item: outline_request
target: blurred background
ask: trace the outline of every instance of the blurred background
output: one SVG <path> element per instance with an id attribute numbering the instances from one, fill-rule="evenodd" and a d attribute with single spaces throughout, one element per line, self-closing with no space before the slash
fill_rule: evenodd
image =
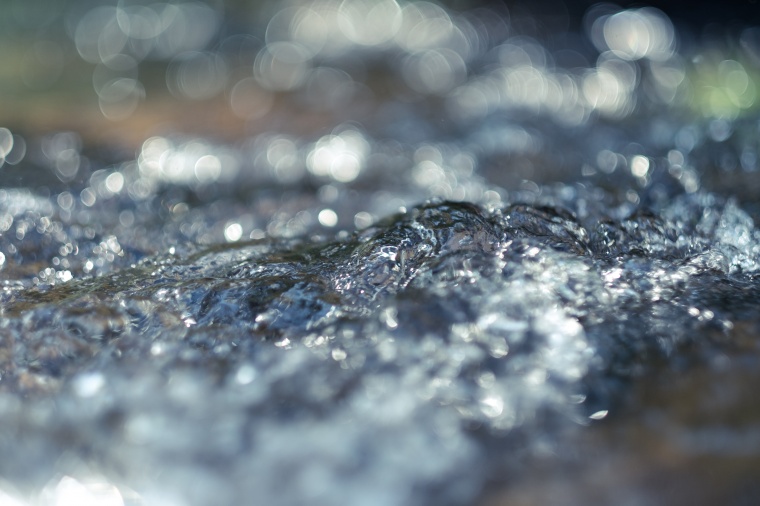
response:
<path id="1" fill-rule="evenodd" d="M 297 135 L 318 133 L 344 120 L 358 121 L 370 129 L 391 129 L 413 105 L 421 115 L 436 111 L 440 122 L 454 134 L 497 110 L 521 108 L 561 123 L 581 125 L 591 116 L 619 119 L 665 105 L 678 114 L 729 119 L 756 113 L 760 40 L 756 2 L 744 1 L 716 7 L 711 2 L 690 3 L 688 10 L 673 2 L 657 2 L 658 9 L 628 9 L 641 3 L 542 2 L 396 2 L 391 0 L 245 1 L 171 1 L 11 0 L 4 3 L 0 24 L 0 97 L 0 125 L 23 135 L 69 130 L 76 132 L 88 143 L 107 143 L 135 149 L 148 137 L 159 133 L 192 133 L 230 142 L 273 129 Z M 493 82 L 498 76 L 515 81 L 494 98 Z"/>
<path id="2" fill-rule="evenodd" d="M 0 17 L 0 185 L 51 190 L 85 184 L 94 171 L 142 153 L 158 159 L 169 144 L 151 140 L 182 137 L 173 168 L 161 168 L 163 181 L 208 184 L 234 180 L 239 172 L 278 183 L 297 182 L 307 173 L 345 183 L 355 180 L 365 164 L 352 162 L 337 177 L 307 159 L 319 150 L 361 160 L 374 138 L 414 143 L 454 141 L 476 156 L 479 174 L 507 189 L 525 182 L 571 181 L 594 174 L 611 174 L 621 162 L 638 155 L 661 157 L 683 169 L 676 176 L 691 192 L 704 185 L 712 191 L 735 194 L 756 216 L 757 121 L 760 78 L 760 30 L 756 2 L 747 0 L 717 7 L 710 3 L 659 2 L 649 7 L 636 2 L 607 3 L 542 0 L 538 2 L 349 0 L 227 1 L 77 0 L 32 2 L 8 0 Z M 360 134 L 335 141 L 331 136 L 337 128 Z M 203 158 L 201 176 L 194 173 L 197 162 Z"/>

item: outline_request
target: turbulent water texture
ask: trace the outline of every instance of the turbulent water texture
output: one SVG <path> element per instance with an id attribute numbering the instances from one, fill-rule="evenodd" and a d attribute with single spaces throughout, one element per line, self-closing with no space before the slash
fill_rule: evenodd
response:
<path id="1" fill-rule="evenodd" d="M 583 220 L 561 205 L 507 204 L 484 206 L 436 200 L 335 239 L 242 242 L 225 248 L 201 248 L 187 255 L 150 256 L 110 274 L 35 287 L 6 283 L 2 303 L 2 408 L 4 432 L 3 451 L 18 457 L 2 463 L 2 474 L 23 486 L 44 484 L 61 466 L 69 473 L 92 469 L 155 500 L 166 495 L 185 504 L 236 504 L 253 499 L 260 504 L 457 504 L 475 497 L 483 483 L 516 462 L 503 452 L 530 453 L 539 441 L 615 407 L 622 388 L 657 360 L 667 360 L 688 345 L 707 350 L 726 338 L 735 323 L 757 313 L 760 236 L 750 217 L 733 203 L 705 194 L 683 195 L 655 213 L 639 211 L 623 219 L 588 216 Z M 12 208 L 35 201 L 29 195 L 5 194 L 4 209 Z M 131 259 L 135 255 L 107 249 L 108 240 L 95 237 L 83 242 Z M 54 216 L 37 216 L 35 227 L 63 228 Z"/>
<path id="2" fill-rule="evenodd" d="M 219 102 L 250 128 L 225 145 L 211 130 L 198 138 L 170 131 L 144 133 L 136 153 L 100 144 L 81 132 L 40 133 L 2 124 L 0 132 L 0 506 L 198 506 L 219 505 L 412 506 L 494 504 L 755 504 L 759 496 L 760 420 L 754 389 L 760 368 L 759 124 L 756 120 L 760 46 L 758 28 L 730 29 L 730 43 L 681 37 L 664 12 L 599 4 L 571 23 L 570 9 L 529 15 L 494 5 L 461 12 L 428 2 L 272 2 L 239 16 L 219 2 L 82 4 L 66 18 L 61 51 L 90 69 L 99 112 L 112 121 L 133 121 L 140 133 L 160 88 L 189 111 Z M 49 71 L 28 74 L 29 83 L 56 77 Z"/>

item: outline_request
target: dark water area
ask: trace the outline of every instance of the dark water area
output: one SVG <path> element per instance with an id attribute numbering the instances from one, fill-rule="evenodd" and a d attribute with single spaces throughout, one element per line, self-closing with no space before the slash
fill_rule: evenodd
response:
<path id="1" fill-rule="evenodd" d="M 335 505 L 756 504 L 760 499 L 760 411 L 755 386 L 760 378 L 760 189 L 759 142 L 760 29 L 744 5 L 705 21 L 701 4 L 684 13 L 674 7 L 546 2 L 536 5 L 324 0 L 319 2 L 55 3 L 42 10 L 18 1 L 5 6 L 3 43 L 11 49 L 0 66 L 0 90 L 11 99 L 0 117 L 0 505 Z"/>

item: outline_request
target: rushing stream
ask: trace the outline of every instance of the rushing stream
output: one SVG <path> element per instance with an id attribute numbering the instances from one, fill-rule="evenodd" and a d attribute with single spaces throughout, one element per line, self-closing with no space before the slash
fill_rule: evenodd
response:
<path id="1" fill-rule="evenodd" d="M 165 64 L 167 89 L 190 104 L 225 92 L 236 115 L 274 126 L 231 143 L 178 132 L 148 135 L 135 155 L 91 143 L 74 131 L 39 133 L 0 129 L 0 505 L 260 505 L 753 504 L 760 499 L 760 405 L 754 387 L 760 379 L 760 234 L 757 97 L 760 32 L 748 26 L 732 46 L 679 37 L 670 19 L 659 10 L 594 6 L 579 26 L 553 36 L 555 16 L 517 15 L 496 6 L 459 12 L 430 3 L 363 2 L 290 2 L 245 32 L 212 3 L 81 5 L 66 40 L 93 69 L 101 113 L 116 122 L 132 117 L 150 86 L 139 81 L 137 66 Z M 283 126 L 302 117 L 317 123 L 296 135 Z M 254 73 L 236 81 L 235 67 L 243 59 Z M 194 38 L 177 39 L 177 12 Z"/>

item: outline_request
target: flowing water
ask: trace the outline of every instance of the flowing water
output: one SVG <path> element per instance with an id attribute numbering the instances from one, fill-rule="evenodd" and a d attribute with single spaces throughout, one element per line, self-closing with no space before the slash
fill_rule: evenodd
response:
<path id="1" fill-rule="evenodd" d="M 171 60 L 168 24 L 154 33 L 153 59 L 166 59 L 168 88 L 189 101 L 229 87 L 230 107 L 251 119 L 299 121 L 300 115 L 278 116 L 279 106 L 326 114 L 328 125 L 301 135 L 271 130 L 231 143 L 173 133 L 146 138 L 135 156 L 89 144 L 72 131 L 26 136 L 0 128 L 0 276 L 0 504 L 221 505 L 551 504 L 752 504 L 760 495 L 755 475 L 760 463 L 760 415 L 754 390 L 760 364 L 760 231 L 756 229 L 759 125 L 755 117 L 757 29 L 742 31 L 739 54 L 717 44 L 706 49 L 680 35 L 662 11 L 597 6 L 584 17 L 585 30 L 548 38 L 530 28 L 554 17 L 512 17 L 504 10 L 453 11 L 432 3 L 358 2 L 295 4 L 271 15 L 251 76 L 233 83 L 232 61 L 244 54 L 240 33 L 219 39 L 218 49 Z M 171 4 L 88 10 L 71 32 L 81 59 L 104 59 L 113 29 L 132 41 L 118 52 L 137 61 L 151 15 L 166 19 Z M 104 116 L 129 117 L 139 80 L 121 77 L 97 90 Z M 188 23 L 214 6 L 182 3 Z M 359 24 L 368 10 L 389 23 Z"/>

